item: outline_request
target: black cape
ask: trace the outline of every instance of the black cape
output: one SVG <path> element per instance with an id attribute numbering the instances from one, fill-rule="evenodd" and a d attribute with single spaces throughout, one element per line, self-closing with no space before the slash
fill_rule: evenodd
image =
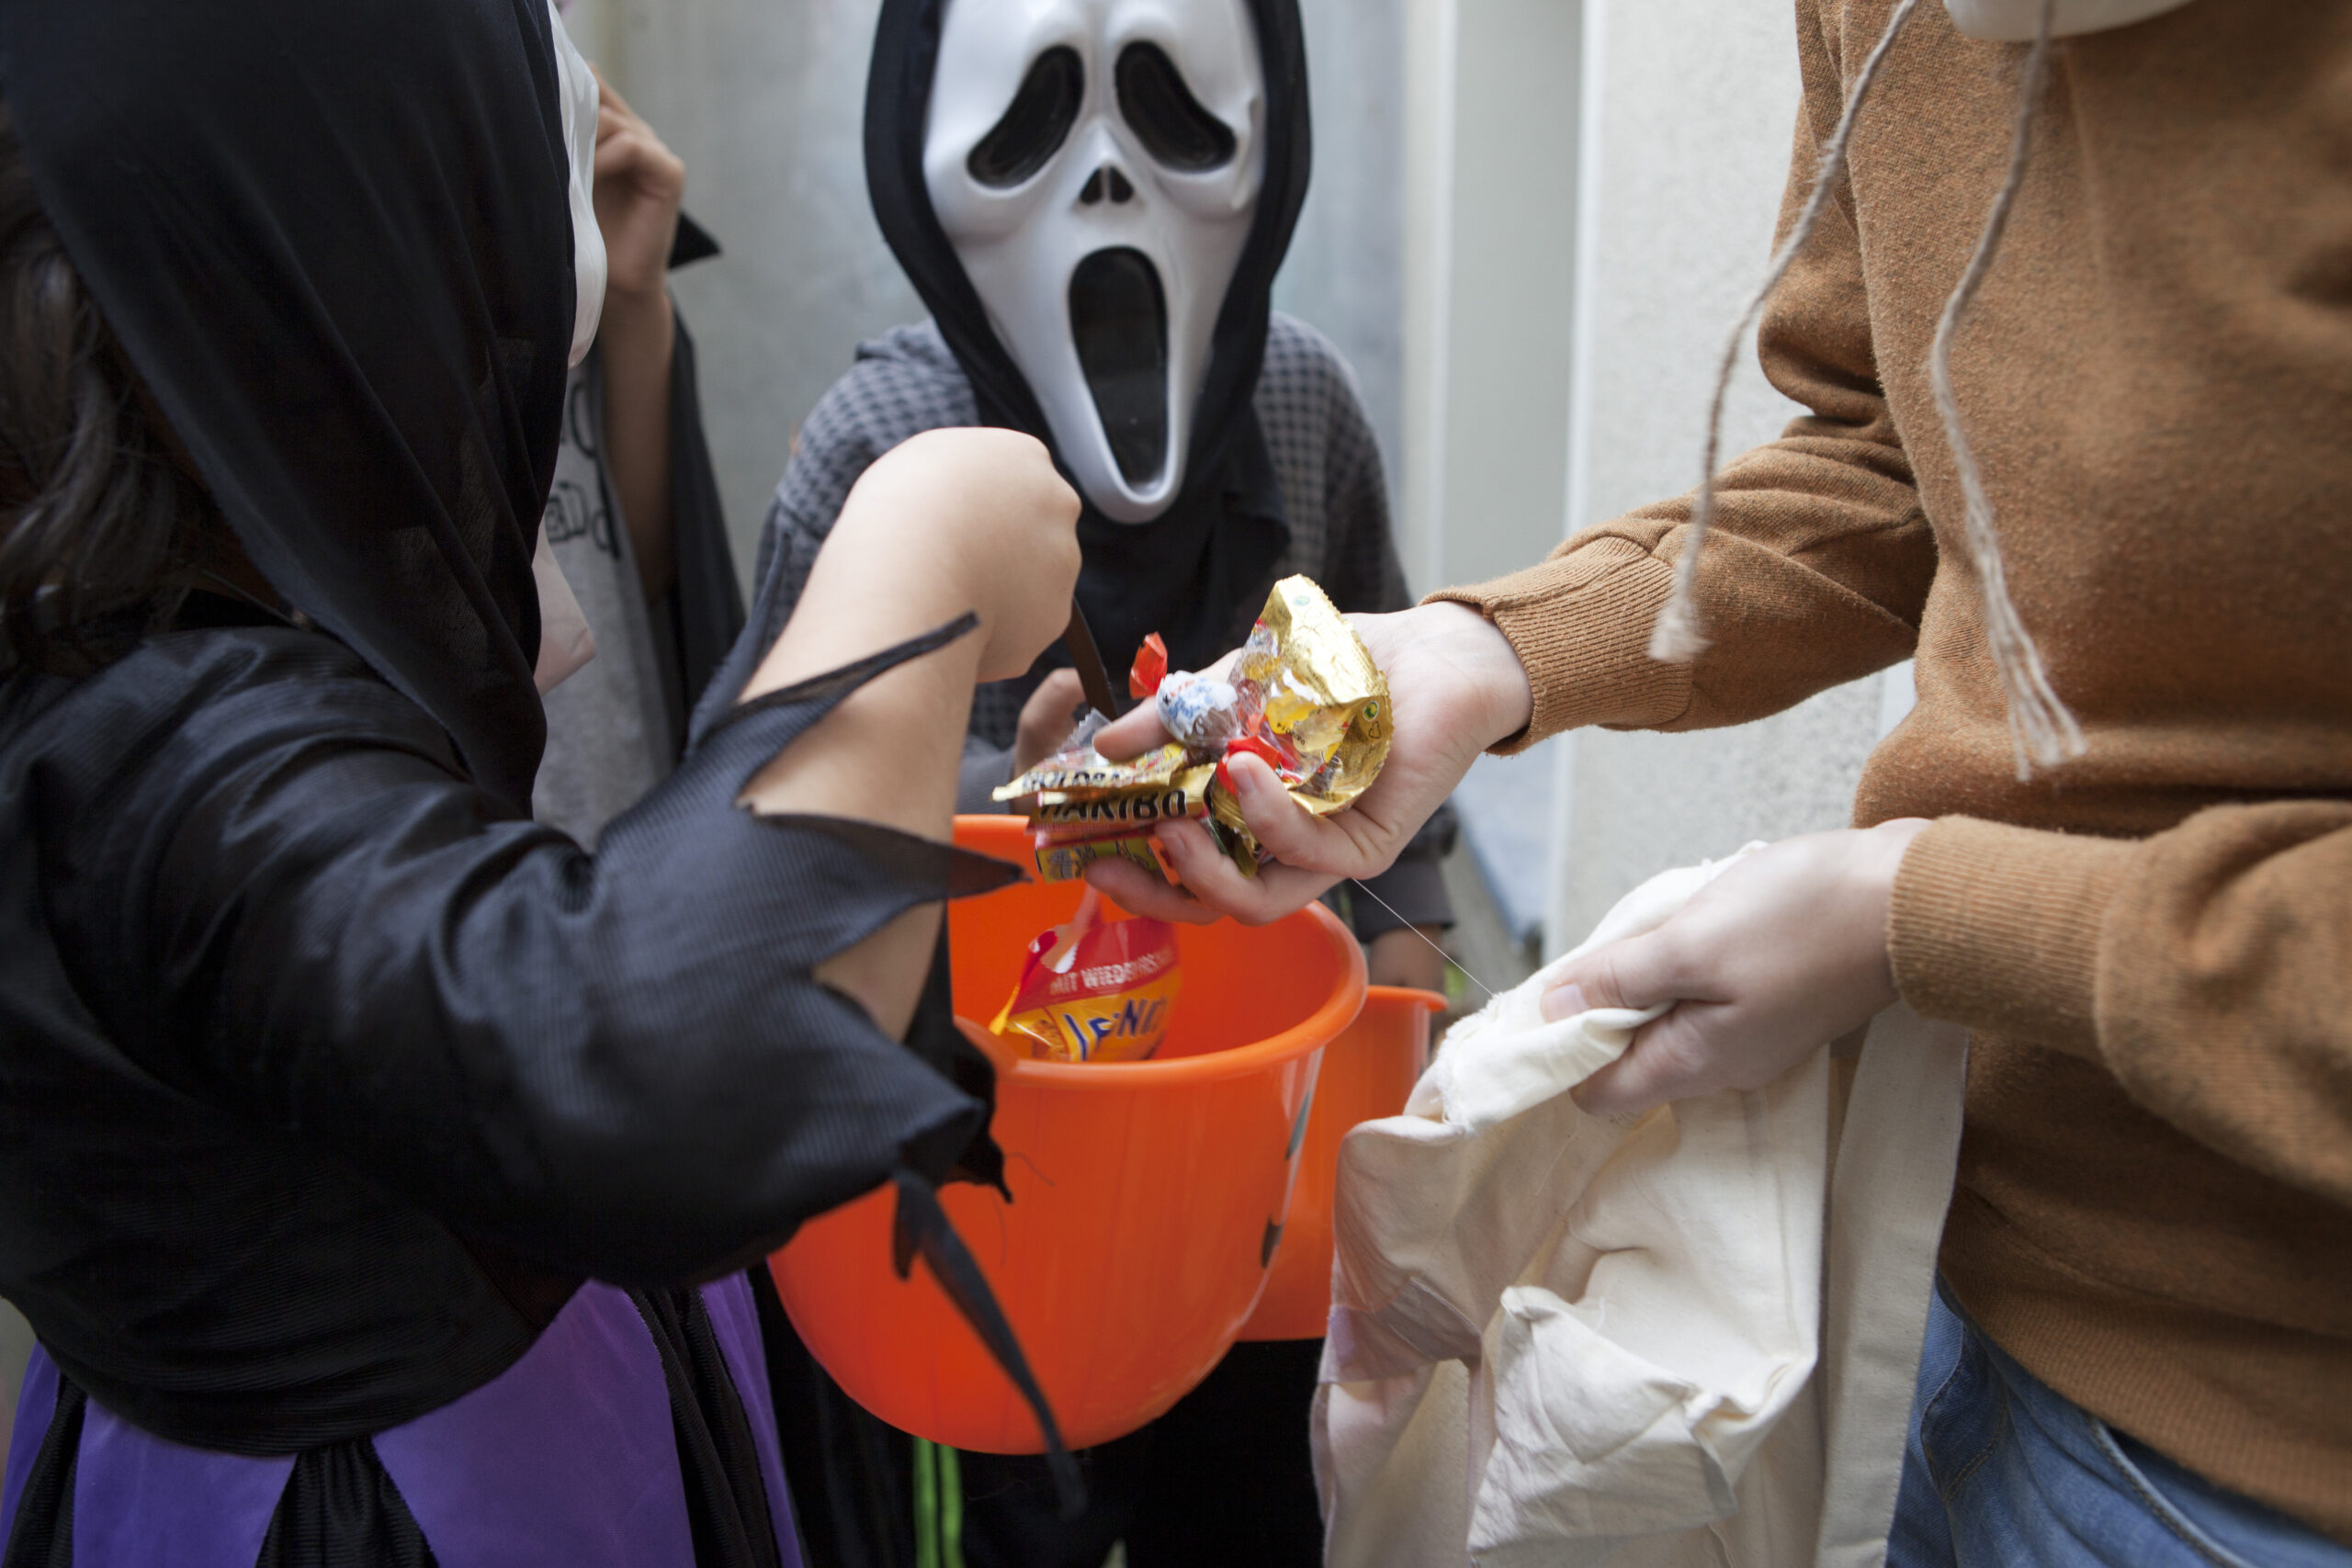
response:
<path id="1" fill-rule="evenodd" d="M 664 686 L 664 707 L 673 719 L 672 743 L 682 756 L 687 737 L 687 723 L 700 696 L 729 657 L 745 625 L 745 606 L 735 570 L 715 472 L 699 406 L 698 353 L 681 313 L 676 320 L 671 375 L 668 425 L 671 462 L 670 513 L 676 572 L 669 592 L 650 607 Z M 673 269 L 721 254 L 716 241 L 698 224 L 682 213 L 670 263 Z"/>

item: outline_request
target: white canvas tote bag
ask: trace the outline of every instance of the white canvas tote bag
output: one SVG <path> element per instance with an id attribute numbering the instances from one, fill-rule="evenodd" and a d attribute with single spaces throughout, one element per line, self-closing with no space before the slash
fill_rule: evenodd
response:
<path id="1" fill-rule="evenodd" d="M 1726 1091 L 1623 1119 L 1587 1116 L 1566 1091 L 1620 1054 L 1651 1013 L 1603 1009 L 1546 1024 L 1537 1005 L 1553 976 L 1587 950 L 1660 925 L 1730 861 L 1666 873 L 1625 897 L 1580 948 L 1454 1029 L 1401 1116 L 1359 1126 L 1342 1145 L 1333 1307 L 1314 1427 L 1330 1564 L 1354 1568 L 1685 1563 L 1763 1568 L 1882 1562 L 1961 1118 L 1964 1034 L 1894 1008 L 1860 1040 L 1817 1053 L 1759 1091 Z"/>

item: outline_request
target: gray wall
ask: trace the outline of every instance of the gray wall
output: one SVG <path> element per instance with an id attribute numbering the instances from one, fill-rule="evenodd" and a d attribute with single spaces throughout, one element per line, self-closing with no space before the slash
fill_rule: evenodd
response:
<path id="1" fill-rule="evenodd" d="M 1536 561 L 1561 538 L 1566 491 L 1568 412 L 1573 361 L 1582 8 L 1581 0 L 1410 0 L 1408 9 L 1405 311 L 1407 334 L 1402 529 L 1407 575 L 1420 589 L 1491 578 Z M 1483 760 L 1457 795 L 1468 845 L 1493 895 L 1498 919 L 1515 945 L 1541 926 L 1548 901 L 1553 769 L 1548 756 Z M 1508 983 L 1499 970 L 1476 976 L 1489 987 Z"/>
<path id="2" fill-rule="evenodd" d="M 1696 478 L 1707 399 L 1725 333 L 1761 276 L 1787 166 L 1798 93 L 1792 17 L 1786 0 L 1585 0 L 1585 107 L 1576 370 L 1569 430 L 1571 529 L 1691 486 Z M 1546 945 L 1555 952 L 1573 944 L 1623 892 L 1663 867 L 1727 852 L 1747 841 L 1845 825 L 1860 767 L 1882 730 L 1885 694 L 1878 679 L 1827 693 L 1782 716 L 1732 730 L 1671 737 L 1582 731 L 1556 748 L 1553 895 Z M 1764 382 L 1746 350 L 1725 419 L 1726 452 L 1772 436 L 1795 408 Z"/>
<path id="3" fill-rule="evenodd" d="M 1579 5 L 1560 0 L 1460 0 L 1455 7 L 1447 333 L 1451 380 L 1444 411 L 1446 515 L 1427 565 L 1430 585 L 1485 580 L 1531 564 L 1557 541 L 1566 474 L 1563 434 L 1570 387 Z"/>
<path id="4" fill-rule="evenodd" d="M 700 349 L 705 412 L 740 564 L 748 578 L 760 523 L 801 420 L 848 364 L 857 340 L 921 315 L 921 307 L 884 245 L 865 199 L 861 147 L 863 91 L 877 0 L 581 0 L 570 16 L 574 37 L 688 164 L 688 208 L 718 236 L 728 254 L 679 275 L 674 290 Z M 1306 0 L 1317 158 L 1312 188 L 1276 303 L 1323 329 L 1350 358 L 1388 452 L 1397 451 L 1403 398 L 1398 267 L 1402 227 L 1401 0 Z"/>
<path id="5" fill-rule="evenodd" d="M 1496 576 L 1537 559 L 1560 537 L 1565 480 L 1574 274 L 1580 3 L 1577 0 L 1410 0 L 1405 18 L 1408 41 L 1404 307 L 1407 344 L 1402 529 L 1408 577 L 1420 589 Z"/>
<path id="6" fill-rule="evenodd" d="M 922 314 L 913 294 L 885 248 L 865 200 L 860 145 L 865 67 L 877 6 L 874 0 L 583 0 L 571 15 L 579 42 L 688 165 L 687 208 L 721 240 L 726 254 L 678 275 L 673 289 L 699 349 L 705 415 L 740 567 L 747 580 L 758 527 L 800 421 L 848 363 L 858 339 Z"/>
<path id="7" fill-rule="evenodd" d="M 1401 274 L 1404 218 L 1404 0 L 1300 0 L 1307 39 L 1316 162 L 1309 196 L 1274 295 L 1276 308 L 1312 322 L 1333 339 L 1352 366 L 1388 464 L 1392 495 L 1396 491 L 1404 415 L 1404 339 Z"/>

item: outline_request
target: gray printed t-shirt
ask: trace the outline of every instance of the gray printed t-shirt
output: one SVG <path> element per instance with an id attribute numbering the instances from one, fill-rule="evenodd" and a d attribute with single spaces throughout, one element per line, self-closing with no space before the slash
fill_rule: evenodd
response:
<path id="1" fill-rule="evenodd" d="M 673 727 L 660 653 L 630 536 L 604 457 L 604 387 L 600 356 L 593 354 L 570 375 L 555 475 L 545 514 L 550 546 L 587 621 L 596 647 L 594 658 L 543 698 L 548 734 L 534 792 L 534 815 L 593 850 L 605 824 L 667 776 L 673 764 Z"/>

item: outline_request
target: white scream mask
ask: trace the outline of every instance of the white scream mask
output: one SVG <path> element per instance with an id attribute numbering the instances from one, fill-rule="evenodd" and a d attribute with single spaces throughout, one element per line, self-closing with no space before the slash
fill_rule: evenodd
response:
<path id="1" fill-rule="evenodd" d="M 1944 0 L 1956 28 L 1967 37 L 1992 41 L 2031 41 L 2038 32 L 2041 0 Z M 2064 38 L 2128 26 L 2180 7 L 2190 0 L 2057 0 L 2051 36 Z"/>
<path id="2" fill-rule="evenodd" d="M 1063 460 L 1102 513 L 1124 524 L 1151 521 L 1177 498 L 1216 323 L 1247 240 L 1262 181 L 1266 94 L 1257 39 L 1243 0 L 949 0 L 929 104 L 922 167 L 932 205 L 1001 342 L 1035 394 Z"/>

